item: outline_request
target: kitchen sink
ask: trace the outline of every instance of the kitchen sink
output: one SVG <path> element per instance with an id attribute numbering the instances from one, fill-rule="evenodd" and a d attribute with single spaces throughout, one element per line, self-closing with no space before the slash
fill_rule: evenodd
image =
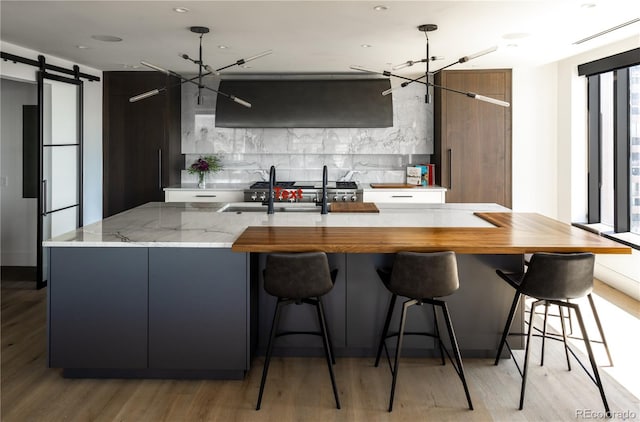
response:
<path id="1" fill-rule="evenodd" d="M 244 205 L 230 204 L 217 211 L 224 213 L 235 213 L 239 214 L 244 213 L 262 213 L 266 214 L 268 206 L 259 204 L 250 204 Z M 286 212 L 288 213 L 292 212 L 299 213 L 320 213 L 320 208 L 314 204 L 289 204 L 285 205 L 281 204 L 274 204 L 274 213 Z"/>

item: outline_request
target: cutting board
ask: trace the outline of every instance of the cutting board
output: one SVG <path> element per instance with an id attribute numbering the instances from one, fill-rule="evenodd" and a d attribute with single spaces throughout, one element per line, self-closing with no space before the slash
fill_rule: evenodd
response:
<path id="1" fill-rule="evenodd" d="M 371 188 L 379 188 L 396 189 L 415 188 L 418 186 L 417 185 L 398 183 L 372 183 L 370 184 Z"/>
<path id="2" fill-rule="evenodd" d="M 330 205 L 330 212 L 333 213 L 379 213 L 379 210 L 375 204 L 371 202 L 332 202 Z"/>

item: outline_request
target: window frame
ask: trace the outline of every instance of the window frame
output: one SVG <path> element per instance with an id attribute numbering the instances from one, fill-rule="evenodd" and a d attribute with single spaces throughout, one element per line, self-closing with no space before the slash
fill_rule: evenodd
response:
<path id="1" fill-rule="evenodd" d="M 602 136 L 600 74 L 613 72 L 613 97 L 614 119 L 613 133 L 614 143 L 614 174 L 614 223 L 613 232 L 600 233 L 604 236 L 620 241 L 615 234 L 629 233 L 631 226 L 631 192 L 630 180 L 631 160 L 630 93 L 630 67 L 640 65 L 640 48 L 577 66 L 579 76 L 587 76 L 587 220 L 587 224 L 595 225 L 601 223 L 601 199 L 600 192 L 603 178 L 602 171 Z M 640 245 L 633 244 L 629 245 L 640 250 Z M 576 224 L 577 226 L 587 228 L 585 225 Z"/>

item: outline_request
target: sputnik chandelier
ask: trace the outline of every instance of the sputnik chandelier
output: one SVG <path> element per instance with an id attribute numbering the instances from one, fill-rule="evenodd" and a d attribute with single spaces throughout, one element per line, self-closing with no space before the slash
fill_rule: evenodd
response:
<path id="1" fill-rule="evenodd" d="M 415 82 L 423 84 L 427 86 L 427 93 L 425 97 L 426 102 L 429 103 L 429 87 L 432 87 L 465 95 L 471 98 L 505 107 L 509 107 L 510 103 L 471 92 L 466 92 L 434 84 L 429 81 L 430 76 L 459 63 L 464 63 L 492 52 L 496 51 L 497 47 L 493 47 L 476 53 L 471 55 L 462 57 L 456 61 L 433 72 L 429 71 L 429 62 L 437 59 L 437 56 L 429 56 L 429 44 L 428 33 L 438 29 L 437 25 L 433 24 L 418 25 L 418 31 L 424 32 L 426 39 L 426 58 L 415 61 L 407 61 L 392 68 L 392 70 L 397 70 L 420 63 L 426 63 L 426 69 L 425 74 L 417 78 L 409 78 L 386 71 L 378 71 L 354 65 L 350 66 L 351 69 L 370 73 L 379 74 L 388 77 L 393 77 L 404 80 L 399 87 L 389 89 L 382 92 L 382 95 L 389 95 L 394 89 L 403 88 L 410 84 Z M 423 77 L 426 81 L 422 81 Z"/>
<path id="2" fill-rule="evenodd" d="M 209 28 L 201 26 L 193 26 L 189 28 L 191 32 L 198 34 L 200 39 L 199 46 L 199 57 L 197 61 L 186 54 L 179 54 L 183 59 L 191 61 L 198 65 L 198 76 L 190 78 L 184 76 L 178 73 L 141 60 L 141 64 L 152 69 L 165 74 L 169 76 L 173 76 L 180 79 L 180 83 L 172 86 L 180 85 L 184 83 L 191 83 L 198 86 L 198 92 L 197 103 L 201 105 L 202 93 L 203 89 L 214 92 L 227 98 L 247 108 L 251 108 L 251 104 L 244 100 L 233 95 L 216 90 L 206 86 L 203 83 L 203 77 L 210 75 L 218 75 L 220 71 L 235 66 L 241 66 L 250 61 L 271 54 L 273 50 L 268 50 L 245 59 L 240 59 L 233 63 L 217 69 L 214 69 L 204 63 L 202 57 L 202 37 L 209 32 Z M 166 91 L 167 87 L 161 87 L 129 98 L 129 102 L 136 102 L 160 93 Z"/>

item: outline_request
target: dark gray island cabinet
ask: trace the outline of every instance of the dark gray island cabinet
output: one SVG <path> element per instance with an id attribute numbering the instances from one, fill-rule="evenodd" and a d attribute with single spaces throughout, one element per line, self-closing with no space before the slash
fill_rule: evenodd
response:
<path id="1" fill-rule="evenodd" d="M 406 250 L 422 252 L 453 250 L 457 255 L 460 288 L 447 299 L 462 356 L 483 358 L 494 357 L 513 297 L 513 289 L 496 276 L 495 269 L 522 272 L 524 253 L 590 251 L 598 253 L 631 253 L 630 248 L 535 213 L 512 213 L 494 204 L 435 204 L 379 205 L 380 212 L 361 215 L 345 213 L 222 213 L 223 203 L 150 203 L 43 242 L 49 252 L 48 315 L 49 367 L 62 368 L 66 377 L 124 377 L 240 379 L 247 374 L 252 356 L 264 354 L 276 301 L 264 291 L 261 273 L 268 253 L 324 251 L 338 274 L 335 286 L 323 299 L 336 356 L 375 356 L 390 297 L 375 269 L 392 265 L 395 252 Z M 278 339 L 274 353 L 281 356 L 323 355 L 322 341 L 316 336 L 285 336 Z M 312 331 L 316 319 L 312 307 L 294 306 L 282 313 L 281 330 Z M 438 356 L 438 347 L 432 342 L 415 335 L 404 344 L 403 355 Z M 429 307 L 419 307 L 424 316 L 412 319 L 407 329 L 416 332 L 443 322 L 435 320 Z M 513 326 L 514 331 L 521 331 L 523 310 L 519 310 Z M 392 327 L 398 327 L 399 312 L 395 313 Z"/>
<path id="2" fill-rule="evenodd" d="M 232 252 L 224 248 L 120 247 L 56 247 L 50 249 L 49 316 L 49 366 L 63 368 L 66 377 L 98 377 L 105 376 L 242 378 L 249 369 L 251 341 L 249 302 L 250 295 L 248 254 Z"/>

